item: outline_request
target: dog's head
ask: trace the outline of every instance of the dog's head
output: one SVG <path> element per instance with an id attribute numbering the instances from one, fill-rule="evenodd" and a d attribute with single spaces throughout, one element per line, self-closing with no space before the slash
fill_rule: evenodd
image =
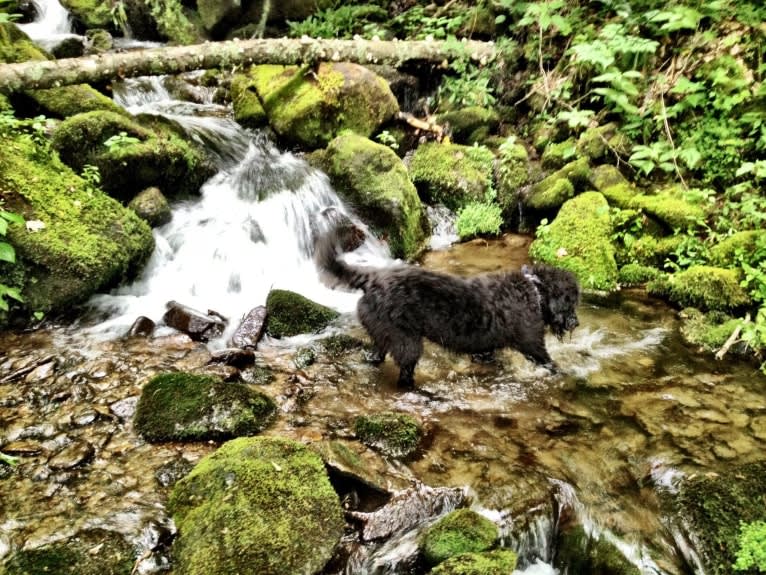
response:
<path id="1" fill-rule="evenodd" d="M 579 324 L 576 311 L 580 298 L 580 289 L 576 277 L 569 271 L 545 265 L 534 265 L 531 271 L 539 282 L 535 282 L 540 294 L 544 322 L 550 327 L 553 334 L 560 339 L 568 332 L 573 331 Z"/>

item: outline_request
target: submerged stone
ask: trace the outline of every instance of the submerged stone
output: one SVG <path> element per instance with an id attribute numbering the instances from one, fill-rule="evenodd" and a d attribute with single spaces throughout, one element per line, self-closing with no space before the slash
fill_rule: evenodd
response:
<path id="1" fill-rule="evenodd" d="M 581 525 L 575 525 L 564 529 L 558 536 L 555 564 L 559 569 L 574 573 L 605 573 L 611 575 L 640 575 L 641 571 L 626 558 L 615 544 L 602 535 L 593 536 L 587 533 Z"/>
<path id="2" fill-rule="evenodd" d="M 199 441 L 211 439 L 223 439 L 245 435 L 253 435 L 261 431 L 270 421 L 276 409 L 274 402 L 267 396 L 238 383 L 225 383 L 213 377 L 184 373 L 166 373 L 155 376 L 144 387 L 136 409 L 134 424 L 136 431 L 148 440 L 153 442 L 174 441 Z"/>
<path id="3" fill-rule="evenodd" d="M 427 562 L 431 565 L 436 565 L 452 557 L 466 553 L 476 553 L 488 550 L 494 545 L 499 535 L 499 530 L 493 522 L 471 509 L 460 509 L 450 513 L 427 529 L 424 535 L 422 545 L 422 552 Z"/>
<path id="4" fill-rule="evenodd" d="M 356 418 L 354 427 L 356 436 L 365 444 L 378 450 L 382 453 L 391 457 L 403 458 L 415 452 L 422 436 L 422 430 L 416 420 L 411 415 L 387 412 L 373 415 L 364 415 Z"/>
<path id="5" fill-rule="evenodd" d="M 269 334 L 276 338 L 289 337 L 304 333 L 313 333 L 318 332 L 339 316 L 338 312 L 330 308 L 317 303 L 297 293 L 287 290 L 274 289 L 269 292 L 266 303 L 267 313 L 267 327 Z"/>
<path id="6" fill-rule="evenodd" d="M 213 454 L 205 458 L 185 477 L 176 484 L 170 497 L 168 507 L 178 528 L 178 535 L 173 548 L 176 571 L 188 575 L 230 575 L 234 573 L 258 573 L 274 575 L 313 574 L 321 571 L 330 558 L 343 532 L 344 522 L 340 502 L 331 485 L 320 457 L 308 448 L 292 440 L 274 437 L 237 438 L 224 444 Z"/>
<path id="7" fill-rule="evenodd" d="M 586 192 L 565 203 L 552 223 L 543 230 L 538 229 L 537 236 L 530 247 L 530 256 L 535 260 L 567 269 L 575 274 L 583 287 L 592 289 L 612 291 L 617 287 L 617 266 L 611 241 L 612 226 L 607 202 L 599 192 Z"/>

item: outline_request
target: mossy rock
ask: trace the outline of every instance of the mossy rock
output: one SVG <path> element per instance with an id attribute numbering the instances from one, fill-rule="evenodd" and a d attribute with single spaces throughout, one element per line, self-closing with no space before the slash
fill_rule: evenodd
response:
<path id="1" fill-rule="evenodd" d="M 537 237 L 530 246 L 530 256 L 535 260 L 569 270 L 575 274 L 583 287 L 598 290 L 612 291 L 617 287 L 617 266 L 611 241 L 612 225 L 607 202 L 599 192 L 586 192 L 566 202 L 552 223 L 542 232 L 539 228 Z"/>
<path id="2" fill-rule="evenodd" d="M 340 356 L 349 352 L 363 348 L 364 342 L 358 338 L 347 334 L 334 334 L 320 340 L 318 344 L 325 353 L 332 357 Z"/>
<path id="3" fill-rule="evenodd" d="M 514 572 L 517 562 L 517 556 L 515 552 L 507 549 L 498 549 L 481 553 L 466 553 L 447 559 L 430 571 L 430 575 L 508 575 Z"/>
<path id="4" fill-rule="evenodd" d="M 762 230 L 749 230 L 736 233 L 726 238 L 710 249 L 710 259 L 713 264 L 724 267 L 733 267 L 737 265 L 737 253 L 740 252 L 745 255 L 754 253 L 757 244 L 766 245 L 766 231 Z"/>
<path id="5" fill-rule="evenodd" d="M 653 267 L 644 265 L 637 263 L 630 263 L 620 267 L 618 274 L 618 283 L 622 286 L 635 286 L 642 285 L 650 281 L 657 279 L 663 272 Z"/>
<path id="6" fill-rule="evenodd" d="M 363 415 L 356 418 L 354 426 L 355 433 L 361 442 L 375 449 L 388 456 L 398 458 L 404 458 L 415 452 L 422 437 L 422 428 L 412 416 L 400 413 L 385 412 L 380 414 L 370 415 Z"/>
<path id="7" fill-rule="evenodd" d="M 15 63 L 24 62 L 32 60 L 43 60 L 52 58 L 38 46 L 19 28 L 13 22 L 0 22 L 0 62 L 7 63 Z"/>
<path id="8" fill-rule="evenodd" d="M 601 165 L 596 167 L 591 171 L 589 182 L 591 186 L 594 190 L 599 191 L 604 195 L 612 206 L 627 209 L 630 207 L 632 199 L 639 194 L 634 187 L 627 180 L 616 166 L 610 165 Z"/>
<path id="9" fill-rule="evenodd" d="M 590 169 L 586 159 L 581 159 L 567 164 L 531 187 L 527 195 L 524 199 L 524 204 L 533 209 L 543 211 L 551 211 L 557 209 L 565 202 L 570 199 L 587 184 L 590 174 Z"/>
<path id="10" fill-rule="evenodd" d="M 499 530 L 493 522 L 471 509 L 459 509 L 449 513 L 426 530 L 421 546 L 422 553 L 427 563 L 431 565 L 437 565 L 450 558 L 466 553 L 477 553 L 489 550 L 495 543 L 499 535 Z"/>
<path id="11" fill-rule="evenodd" d="M 517 212 L 521 188 L 527 184 L 530 178 L 529 167 L 529 154 L 523 145 L 515 143 L 511 144 L 506 140 L 498 148 L 497 173 L 497 201 L 501 208 L 505 219 L 509 220 Z"/>
<path id="12" fill-rule="evenodd" d="M 673 230 L 694 227 L 706 218 L 708 211 L 707 207 L 697 203 L 693 203 L 683 198 L 683 192 L 680 188 L 670 187 L 653 194 L 639 194 L 631 197 L 627 206 L 616 204 L 620 207 L 639 209 L 652 216 Z M 605 195 L 612 194 L 613 190 L 607 190 Z"/>
<path id="13" fill-rule="evenodd" d="M 130 201 L 136 194 L 149 187 L 156 186 L 168 197 L 181 197 L 197 194 L 203 183 L 214 174 L 215 169 L 201 151 L 191 145 L 168 127 L 157 125 L 155 129 L 144 128 L 130 118 L 114 113 L 97 111 L 77 115 L 67 119 L 55 129 L 51 143 L 67 164 L 80 171 L 85 164 L 95 165 L 99 169 L 102 189 L 114 197 L 123 201 Z M 104 144 L 112 137 L 122 138 L 123 142 L 108 147 Z"/>
<path id="14" fill-rule="evenodd" d="M 670 301 L 683 307 L 694 307 L 704 310 L 737 311 L 749 306 L 752 302 L 746 291 L 740 285 L 740 276 L 737 270 L 697 265 L 651 282 L 647 286 L 647 291 L 651 294 L 666 298 Z"/>
<path id="15" fill-rule="evenodd" d="M 321 458 L 310 449 L 295 441 L 274 437 L 237 438 L 224 444 L 213 454 L 205 458 L 184 478 L 175 485 L 167 505 L 179 530 L 173 551 L 176 572 L 192 575 L 229 575 L 235 573 L 259 573 L 273 575 L 313 574 L 321 571 L 331 557 L 344 529 L 344 519 L 339 499 L 331 485 Z"/>
<path id="16" fill-rule="evenodd" d="M 426 202 L 432 204 L 442 204 L 455 211 L 471 202 L 484 202 L 491 196 L 493 190 L 494 154 L 486 148 L 465 146 L 456 144 L 441 144 L 434 142 L 429 142 L 419 146 L 412 157 L 409 166 L 410 178 L 415 185 L 421 198 Z"/>
<path id="17" fill-rule="evenodd" d="M 214 377 L 184 373 L 165 373 L 153 377 L 144 387 L 137 406 L 134 421 L 136 431 L 151 442 L 220 440 L 245 435 L 253 435 L 261 431 L 270 421 L 276 409 L 274 402 L 266 395 L 253 391 L 243 384 L 223 382 Z"/>
<path id="18" fill-rule="evenodd" d="M 561 168 L 569 162 L 576 159 L 577 149 L 574 139 L 569 139 L 562 142 L 556 143 L 549 143 L 545 148 L 542 155 L 541 160 L 543 168 L 548 170 L 552 169 L 556 170 Z"/>
<path id="19" fill-rule="evenodd" d="M 657 268 L 663 267 L 667 260 L 673 258 L 675 252 L 681 245 L 685 238 L 681 235 L 658 237 L 651 235 L 644 235 L 637 238 L 630 246 L 627 250 L 627 254 L 624 256 L 626 261 Z"/>
<path id="20" fill-rule="evenodd" d="M 259 128 L 268 124 L 268 117 L 259 97 L 257 92 L 249 75 L 240 73 L 233 76 L 231 82 L 230 91 L 235 120 L 243 126 L 250 128 Z"/>
<path id="21" fill-rule="evenodd" d="M 415 188 L 409 178 L 406 167 L 394 151 L 387 147 L 355 134 L 347 133 L 333 140 L 322 155 L 321 165 L 330 178 L 333 186 L 338 192 L 372 228 L 375 233 L 388 241 L 392 256 L 400 258 L 412 258 L 422 250 L 426 241 L 428 224 L 422 204 Z"/>
<path id="22" fill-rule="evenodd" d="M 153 227 L 161 226 L 171 221 L 172 217 L 172 213 L 168 201 L 157 187 L 151 187 L 144 190 L 134 197 L 128 205 L 136 214 Z"/>
<path id="23" fill-rule="evenodd" d="M 288 337 L 304 333 L 313 333 L 318 332 L 339 316 L 338 312 L 330 308 L 314 302 L 299 294 L 288 290 L 273 289 L 268 294 L 266 303 L 267 313 L 267 329 L 270 335 L 277 338 Z"/>
<path id="24" fill-rule="evenodd" d="M 43 149 L 26 136 L 0 137 L 3 152 L 0 156 L 0 198 L 5 201 L 4 208 L 21 215 L 28 221 L 41 222 L 42 228 L 35 232 L 29 232 L 22 226 L 9 226 L 8 239 L 15 248 L 18 263 L 13 266 L 15 280 L 13 285 L 20 288 L 24 297 L 23 308 L 32 311 L 54 312 L 69 311 L 72 305 L 83 301 L 99 290 L 106 289 L 134 276 L 149 257 L 155 244 L 150 227 L 132 211 L 88 184 L 60 161 L 56 153 L 47 148 Z M 0 275 L 8 277 L 4 268 L 0 268 Z"/>
<path id="25" fill-rule="evenodd" d="M 624 155 L 628 153 L 630 147 L 630 143 L 629 139 L 617 131 L 617 125 L 613 123 L 610 123 L 585 130 L 579 137 L 576 144 L 578 156 L 587 158 L 592 161 L 597 161 L 605 159 L 611 153 L 615 153 L 619 155 Z"/>
<path id="26" fill-rule="evenodd" d="M 61 4 L 88 29 L 95 28 L 106 28 L 110 29 L 114 28 L 110 2 L 106 0 L 62 0 Z"/>
<path id="27" fill-rule="evenodd" d="M 677 524 L 683 527 L 697 544 L 696 549 L 703 564 L 704 572 L 713 575 L 731 575 L 739 544 L 740 524 L 766 520 L 766 507 L 763 503 L 766 492 L 766 462 L 760 461 L 734 467 L 715 474 L 695 474 L 684 478 L 679 482 L 677 494 L 666 494 Z"/>
<path id="28" fill-rule="evenodd" d="M 685 308 L 680 315 L 682 322 L 679 332 L 686 343 L 699 347 L 708 352 L 718 351 L 724 345 L 735 330 L 743 325 L 743 319 L 733 318 L 722 312 L 712 312 L 706 313 L 694 308 Z"/>
<path id="29" fill-rule="evenodd" d="M 363 66 L 349 63 L 321 63 L 315 70 L 294 66 L 263 65 L 253 67 L 250 72 L 251 84 L 242 85 L 244 89 L 254 89 L 268 117 L 270 125 L 283 141 L 312 149 L 325 146 L 343 131 L 349 130 L 362 136 L 369 137 L 398 112 L 398 104 L 387 83 L 381 78 Z M 237 106 L 247 102 L 235 102 L 235 114 L 242 113 L 237 111 Z"/>
<path id="30" fill-rule="evenodd" d="M 128 112 L 111 99 L 90 86 L 82 84 L 55 88 L 29 91 L 17 98 L 15 104 L 20 109 L 24 109 L 28 115 L 45 115 L 46 117 L 65 118 L 78 114 L 95 111 L 106 111 L 127 116 Z"/>
<path id="31" fill-rule="evenodd" d="M 0 567 L 0 575 L 131 575 L 136 559 L 132 546 L 117 533 L 95 529 L 78 533 L 75 537 L 33 549 L 23 549 L 12 553 Z M 96 555 L 91 551 L 95 548 L 100 549 Z"/>
<path id="32" fill-rule="evenodd" d="M 603 573 L 611 575 L 640 575 L 641 571 L 627 559 L 615 544 L 602 535 L 596 537 L 590 536 L 580 524 L 564 530 L 558 537 L 555 565 L 559 569 L 573 573 Z"/>
<path id="33" fill-rule="evenodd" d="M 495 110 L 476 106 L 472 106 L 438 115 L 436 120 L 439 125 L 450 127 L 451 139 L 456 143 L 470 145 L 481 143 L 492 133 L 496 130 L 499 124 L 499 115 Z"/>

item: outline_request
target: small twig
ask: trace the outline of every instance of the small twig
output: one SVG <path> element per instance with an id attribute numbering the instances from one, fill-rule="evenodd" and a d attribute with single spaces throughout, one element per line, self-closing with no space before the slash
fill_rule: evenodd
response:
<path id="1" fill-rule="evenodd" d="M 751 318 L 749 311 L 745 317 L 743 322 L 738 325 L 731 334 L 727 340 L 724 344 L 715 355 L 716 360 L 721 360 L 726 354 L 731 347 L 739 340 L 739 336 L 744 325 L 750 322 Z"/>
<path id="2" fill-rule="evenodd" d="M 398 117 L 399 119 L 404 121 L 411 126 L 419 129 L 431 132 L 437 135 L 438 139 L 442 137 L 444 133 L 444 128 L 441 126 L 429 120 L 422 120 L 409 113 L 399 112 Z"/>
<path id="3" fill-rule="evenodd" d="M 662 117 L 666 134 L 674 153 L 673 154 L 672 158 L 675 170 L 685 190 L 689 189 L 687 184 L 684 179 L 679 168 L 676 157 L 676 149 L 668 121 L 664 99 L 664 93 L 660 92 L 660 101 L 662 109 Z"/>

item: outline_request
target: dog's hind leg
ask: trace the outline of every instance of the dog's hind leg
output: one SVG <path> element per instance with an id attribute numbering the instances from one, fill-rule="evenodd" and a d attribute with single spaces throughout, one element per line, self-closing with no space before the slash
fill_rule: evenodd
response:
<path id="1" fill-rule="evenodd" d="M 414 370 L 423 350 L 422 339 L 410 337 L 402 334 L 396 338 L 391 349 L 391 353 L 400 370 L 397 385 L 404 388 L 414 387 Z"/>

